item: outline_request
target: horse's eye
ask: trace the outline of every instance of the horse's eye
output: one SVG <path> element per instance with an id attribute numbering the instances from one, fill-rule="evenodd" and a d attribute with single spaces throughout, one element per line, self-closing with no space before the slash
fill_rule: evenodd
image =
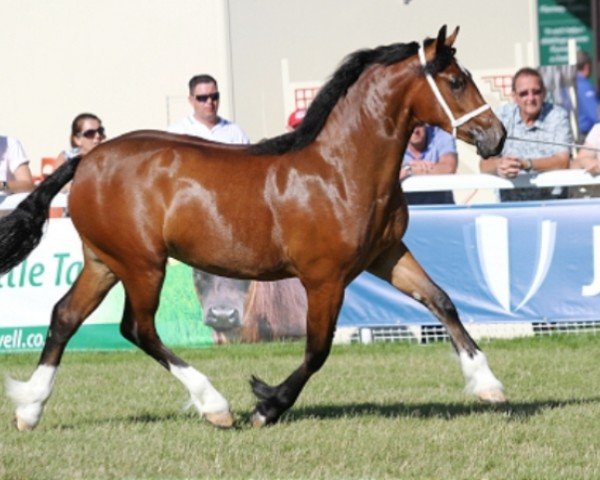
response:
<path id="1" fill-rule="evenodd" d="M 464 88 L 465 83 L 463 79 L 459 77 L 452 76 L 449 80 L 449 82 L 450 86 L 453 91 L 458 91 Z"/>

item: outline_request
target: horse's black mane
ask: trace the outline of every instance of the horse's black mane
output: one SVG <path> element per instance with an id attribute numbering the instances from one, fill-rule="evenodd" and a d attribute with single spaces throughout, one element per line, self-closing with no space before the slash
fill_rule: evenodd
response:
<path id="1" fill-rule="evenodd" d="M 330 113 L 340 98 L 345 95 L 350 86 L 355 82 L 366 68 L 374 64 L 391 65 L 407 58 L 417 53 L 419 45 L 416 41 L 406 44 L 395 44 L 357 51 L 349 55 L 328 81 L 320 90 L 318 94 L 312 102 L 300 126 L 294 131 L 269 139 L 264 140 L 250 147 L 250 152 L 256 154 L 271 154 L 276 155 L 301 149 L 312 143 L 323 127 Z M 426 65 L 425 70 L 432 75 L 444 69 L 450 62 L 454 55 L 454 49 L 444 46 L 437 53 L 436 57 Z M 426 39 L 425 44 L 431 43 L 434 39 Z"/>

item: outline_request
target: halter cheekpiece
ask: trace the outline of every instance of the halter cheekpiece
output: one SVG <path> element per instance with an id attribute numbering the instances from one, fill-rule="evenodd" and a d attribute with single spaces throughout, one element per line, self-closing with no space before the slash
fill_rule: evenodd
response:
<path id="1" fill-rule="evenodd" d="M 453 128 L 453 135 L 456 139 L 456 134 L 457 128 L 464 124 L 476 116 L 491 108 L 487 103 L 464 115 L 457 119 L 455 119 L 453 114 L 441 93 L 431 74 L 425 71 L 425 76 L 436 98 L 449 119 Z M 421 65 L 425 68 L 427 63 L 423 47 L 419 45 L 418 54 Z"/>

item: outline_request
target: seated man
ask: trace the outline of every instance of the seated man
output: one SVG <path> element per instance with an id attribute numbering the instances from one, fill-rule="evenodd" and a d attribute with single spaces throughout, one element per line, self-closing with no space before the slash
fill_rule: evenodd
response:
<path id="1" fill-rule="evenodd" d="M 449 134 L 437 127 L 424 124 L 417 124 L 414 129 L 410 138 L 404 156 L 400 177 L 400 181 L 412 175 L 437 174 L 452 174 L 456 172 L 457 164 L 457 153 L 455 139 Z M 408 204 L 454 204 L 452 191 L 436 191 L 434 192 L 409 192 L 405 194 Z"/>
<path id="2" fill-rule="evenodd" d="M 29 161 L 20 142 L 15 138 L 0 135 L 0 194 L 7 194 L 32 191 L 34 187 L 32 175 L 29 166 Z"/>
<path id="3" fill-rule="evenodd" d="M 538 172 L 569 168 L 569 147 L 534 142 L 549 142 L 571 144 L 573 140 L 568 115 L 564 108 L 544 101 L 546 91 L 541 76 L 537 70 L 526 67 L 516 72 L 512 82 L 512 93 L 513 103 L 506 104 L 496 113 L 506 128 L 508 137 L 515 137 L 522 141 L 507 139 L 500 156 L 486 160 L 480 159 L 480 172 L 491 173 L 506 178 L 515 178 L 517 175 L 533 171 Z M 537 200 L 566 198 L 566 188 L 520 188 L 509 190 L 501 190 L 501 201 Z"/>

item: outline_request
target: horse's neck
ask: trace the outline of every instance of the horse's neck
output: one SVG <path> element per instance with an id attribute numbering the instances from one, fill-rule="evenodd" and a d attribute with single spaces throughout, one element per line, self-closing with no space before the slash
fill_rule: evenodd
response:
<path id="1" fill-rule="evenodd" d="M 345 170 L 346 175 L 359 175 L 372 179 L 373 185 L 380 185 L 385 189 L 390 184 L 398 181 L 403 152 L 406 147 L 410 134 L 408 130 L 409 110 L 406 105 L 403 90 L 409 88 L 409 82 L 381 74 L 384 66 L 375 66 L 363 75 L 348 91 L 346 97 L 341 99 L 332 111 L 326 125 L 322 132 L 321 138 L 327 146 L 325 152 L 343 152 L 343 160 L 338 167 Z M 332 158 L 337 159 L 334 154 Z"/>

